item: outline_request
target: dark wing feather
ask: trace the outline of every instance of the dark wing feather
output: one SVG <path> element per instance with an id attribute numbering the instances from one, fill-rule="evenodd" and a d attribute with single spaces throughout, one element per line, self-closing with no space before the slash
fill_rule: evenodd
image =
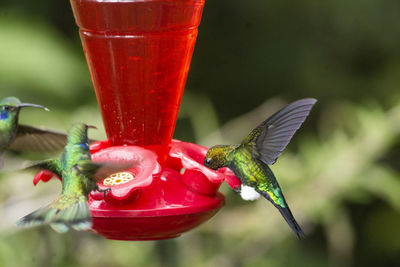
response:
<path id="1" fill-rule="evenodd" d="M 29 126 L 20 125 L 18 126 L 17 135 L 15 141 L 10 145 L 10 150 L 17 151 L 21 151 L 39 153 L 47 153 L 58 152 L 62 150 L 66 144 L 67 137 L 66 134 L 58 132 L 45 130 Z"/>
<path id="2" fill-rule="evenodd" d="M 243 142 L 244 145 L 250 145 L 252 150 L 253 156 L 258 159 L 269 165 L 274 164 L 293 136 L 305 120 L 313 106 L 318 100 L 311 98 L 306 98 L 294 102 L 285 107 L 274 114 L 252 131 Z"/>

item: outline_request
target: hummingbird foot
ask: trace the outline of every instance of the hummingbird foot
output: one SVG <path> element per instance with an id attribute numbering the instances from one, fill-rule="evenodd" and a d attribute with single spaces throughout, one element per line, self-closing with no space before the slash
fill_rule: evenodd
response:
<path id="1" fill-rule="evenodd" d="M 106 197 L 107 193 L 112 191 L 111 188 L 103 189 L 97 188 L 97 191 L 103 193 L 104 193 L 104 199 Z"/>
<path id="2" fill-rule="evenodd" d="M 241 191 L 239 187 L 238 188 L 234 188 L 233 191 L 237 194 L 241 194 Z"/>

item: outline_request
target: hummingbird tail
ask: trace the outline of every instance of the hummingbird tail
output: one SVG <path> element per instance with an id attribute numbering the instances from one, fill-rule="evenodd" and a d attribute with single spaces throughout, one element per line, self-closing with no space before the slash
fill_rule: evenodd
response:
<path id="1" fill-rule="evenodd" d="M 286 207 L 283 207 L 278 204 L 273 200 L 271 198 L 268 192 L 260 190 L 258 192 L 260 193 L 267 199 L 278 209 L 285 220 L 296 235 L 299 239 L 304 239 L 305 235 L 303 231 L 299 225 L 296 221 L 285 200 L 282 194 L 280 194 L 281 202 L 282 200 Z"/>
<path id="2" fill-rule="evenodd" d="M 51 209 L 50 205 L 47 206 L 39 209 L 25 216 L 18 221 L 16 222 L 17 226 L 22 227 L 33 227 L 41 225 L 46 223 L 55 215 L 56 211 Z"/>
<path id="3" fill-rule="evenodd" d="M 284 208 L 278 205 L 275 205 L 290 227 L 299 239 L 304 239 L 305 237 L 305 235 L 303 231 L 299 225 L 296 221 L 289 208 L 289 207 Z"/>
<path id="4" fill-rule="evenodd" d="M 68 228 L 72 227 L 74 229 L 78 231 L 85 230 L 89 230 L 92 225 L 91 217 L 87 201 L 77 201 L 69 206 L 65 209 L 61 210 L 60 209 L 51 221 L 50 226 L 56 231 L 60 233 L 64 233 L 68 231 Z"/>
<path id="5" fill-rule="evenodd" d="M 77 201 L 69 205 L 64 208 L 56 208 L 58 203 L 57 202 L 63 201 L 63 198 L 60 198 L 53 203 L 47 206 L 37 210 L 32 213 L 27 215 L 18 221 L 17 224 L 20 227 L 32 227 L 41 225 L 45 224 L 49 224 L 56 232 L 60 233 L 64 233 L 68 231 L 70 227 L 76 230 L 86 230 L 90 229 L 92 225 L 90 213 L 88 205 L 86 201 L 79 201 L 77 198 Z"/>

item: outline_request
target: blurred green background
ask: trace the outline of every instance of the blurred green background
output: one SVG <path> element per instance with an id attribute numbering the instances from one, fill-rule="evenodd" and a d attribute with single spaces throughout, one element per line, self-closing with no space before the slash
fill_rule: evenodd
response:
<path id="1" fill-rule="evenodd" d="M 31 173 L 1 174 L 0 187 L 0 266 L 217 266 L 226 267 L 255 266 L 400 266 L 400 0 L 335 0 L 319 1 L 303 0 L 281 1 L 237 0 L 207 0 L 175 133 L 176 138 L 209 146 L 214 144 L 239 142 L 249 130 L 282 105 L 302 97 L 315 97 L 319 100 L 311 115 L 277 163 L 272 168 L 279 180 L 293 213 L 308 235 L 306 241 L 297 240 L 277 211 L 266 201 L 244 202 L 225 185 L 221 188 L 227 198 L 225 207 L 210 221 L 177 239 L 157 242 L 130 242 L 110 241 L 89 233 L 70 232 L 60 236 L 47 227 L 25 230 L 16 229 L 15 220 L 51 201 L 60 191 L 58 180 L 33 188 Z M 38 110 L 22 111 L 21 123 L 39 121 L 38 125 L 56 129 L 68 129 L 71 123 L 82 121 L 103 128 L 76 27 L 68 1 L 0 0 L 0 97 L 15 95 L 24 101 L 46 105 L 53 111 L 48 113 Z M 105 138 L 101 130 L 92 132 L 94 138 Z"/>

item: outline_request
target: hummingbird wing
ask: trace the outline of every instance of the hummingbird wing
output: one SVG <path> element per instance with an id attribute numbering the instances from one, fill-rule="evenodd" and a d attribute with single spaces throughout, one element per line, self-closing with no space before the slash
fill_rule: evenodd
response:
<path id="1" fill-rule="evenodd" d="M 72 168 L 75 168 L 86 177 L 94 180 L 97 182 L 102 180 L 112 174 L 126 170 L 136 165 L 133 163 L 108 162 L 94 162 L 90 160 L 82 160 Z"/>
<path id="2" fill-rule="evenodd" d="M 10 145 L 10 150 L 19 151 L 23 151 L 39 153 L 46 153 L 60 151 L 63 149 L 66 144 L 67 136 L 66 134 L 59 132 L 46 130 L 24 125 L 19 125 L 17 131 L 17 135 L 15 141 Z"/>
<path id="3" fill-rule="evenodd" d="M 274 164 L 293 136 L 305 120 L 313 106 L 318 100 L 311 98 L 306 98 L 294 102 L 281 109 L 259 125 L 259 126 L 252 130 L 250 133 L 242 143 L 243 145 L 247 146 L 251 149 L 253 157 L 256 158 L 269 165 Z"/>
<path id="4" fill-rule="evenodd" d="M 59 159 L 50 159 L 48 160 L 37 162 L 26 167 L 26 169 L 30 170 L 45 169 L 50 171 L 57 175 L 57 176 L 61 178 L 62 176 L 62 172 L 60 169 Z"/>
<path id="5" fill-rule="evenodd" d="M 64 148 L 67 143 L 67 135 L 61 132 L 47 130 L 29 126 L 23 125 L 19 125 L 17 131 L 17 135 L 15 141 L 11 144 L 10 149 L 12 151 L 22 151 L 38 153 L 48 153 L 59 152 L 64 149 Z M 97 142 L 95 140 L 89 139 L 89 143 Z M 93 126 L 89 126 L 89 128 L 96 128 Z"/>

